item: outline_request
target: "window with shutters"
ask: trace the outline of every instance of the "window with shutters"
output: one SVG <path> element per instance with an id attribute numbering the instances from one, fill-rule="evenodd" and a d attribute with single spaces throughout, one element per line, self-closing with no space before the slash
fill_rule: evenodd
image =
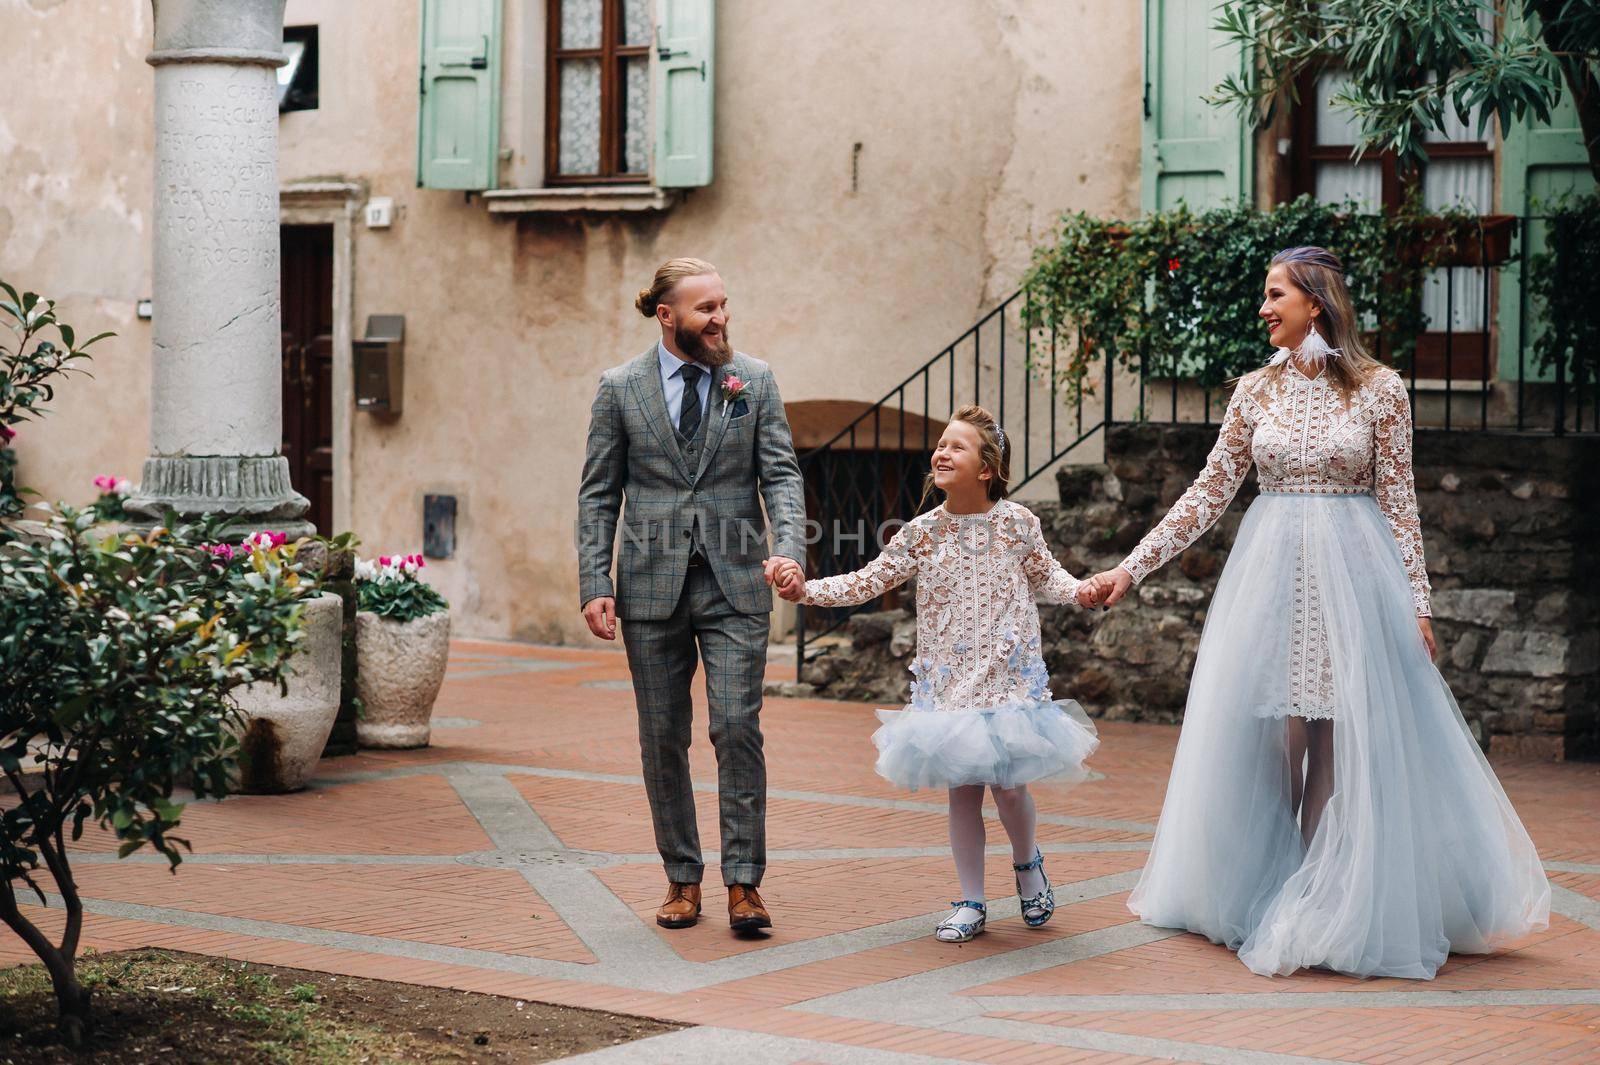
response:
<path id="1" fill-rule="evenodd" d="M 660 210 L 672 203 L 678 190 L 709 185 L 713 172 L 715 0 L 528 0 L 545 6 L 544 72 L 531 85 L 519 80 L 521 72 L 539 68 L 512 47 L 513 90 L 533 96 L 533 107 L 517 107 L 518 124 L 504 150 L 500 144 L 500 79 L 503 51 L 502 0 L 420 0 L 422 20 L 417 184 L 425 188 L 480 191 L 493 212 Z M 528 174 L 513 160 L 542 158 Z M 525 152 L 525 136 L 544 148 Z M 497 187 L 507 177 L 516 187 Z"/>
<path id="2" fill-rule="evenodd" d="M 643 182 L 648 180 L 652 155 L 650 47 L 654 31 L 650 0 L 549 0 L 549 53 L 546 116 L 547 181 L 552 184 L 584 184 L 608 182 Z"/>

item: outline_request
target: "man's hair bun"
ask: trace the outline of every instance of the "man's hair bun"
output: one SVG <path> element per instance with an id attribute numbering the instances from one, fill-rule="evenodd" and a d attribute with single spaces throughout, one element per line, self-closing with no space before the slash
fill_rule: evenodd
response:
<path id="1" fill-rule="evenodd" d="M 717 273 L 716 267 L 710 263 L 701 259 L 682 257 L 668 260 L 659 267 L 650 286 L 640 291 L 635 301 L 635 306 L 645 318 L 654 318 L 660 303 L 680 281 L 688 277 Z"/>

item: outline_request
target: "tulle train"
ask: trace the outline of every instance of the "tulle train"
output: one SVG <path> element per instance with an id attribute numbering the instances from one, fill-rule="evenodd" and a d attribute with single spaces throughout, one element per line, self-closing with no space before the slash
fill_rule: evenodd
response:
<path id="1" fill-rule="evenodd" d="M 1176 757 L 1151 855 L 1128 905 L 1150 924 L 1189 929 L 1235 949 L 1251 970 L 1269 976 L 1315 965 L 1351 974 L 1431 978 L 1450 952 L 1481 953 L 1547 925 L 1550 891 L 1537 854 L 1418 634 L 1407 580 L 1392 534 L 1371 497 L 1262 494 L 1247 513 L 1207 614 Z M 1284 719 L 1270 712 L 1288 705 L 1294 598 L 1314 588 L 1308 607 L 1320 619 L 1333 666 L 1335 789 L 1309 848 L 1303 847 L 1290 805 Z"/>

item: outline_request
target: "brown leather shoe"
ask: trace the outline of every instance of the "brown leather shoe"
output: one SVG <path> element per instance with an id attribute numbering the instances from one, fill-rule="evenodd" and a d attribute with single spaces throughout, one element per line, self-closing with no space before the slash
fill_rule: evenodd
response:
<path id="1" fill-rule="evenodd" d="M 730 927 L 736 932 L 746 932 L 769 928 L 773 925 L 770 916 L 756 888 L 748 885 L 733 885 L 728 888 L 728 896 Z"/>
<path id="2" fill-rule="evenodd" d="M 669 929 L 685 928 L 695 925 L 701 912 L 701 886 L 697 883 L 674 883 L 669 884 L 669 890 L 665 900 L 656 913 L 656 924 Z"/>

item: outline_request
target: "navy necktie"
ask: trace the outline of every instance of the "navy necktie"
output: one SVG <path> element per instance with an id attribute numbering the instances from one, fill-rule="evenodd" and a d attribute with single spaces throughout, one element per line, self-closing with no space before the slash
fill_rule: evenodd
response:
<path id="1" fill-rule="evenodd" d="M 679 432 L 687 440 L 691 441 L 695 439 L 701 420 L 701 405 L 697 385 L 703 370 L 695 365 L 685 365 L 680 371 L 685 387 L 681 405 L 679 423 Z"/>

